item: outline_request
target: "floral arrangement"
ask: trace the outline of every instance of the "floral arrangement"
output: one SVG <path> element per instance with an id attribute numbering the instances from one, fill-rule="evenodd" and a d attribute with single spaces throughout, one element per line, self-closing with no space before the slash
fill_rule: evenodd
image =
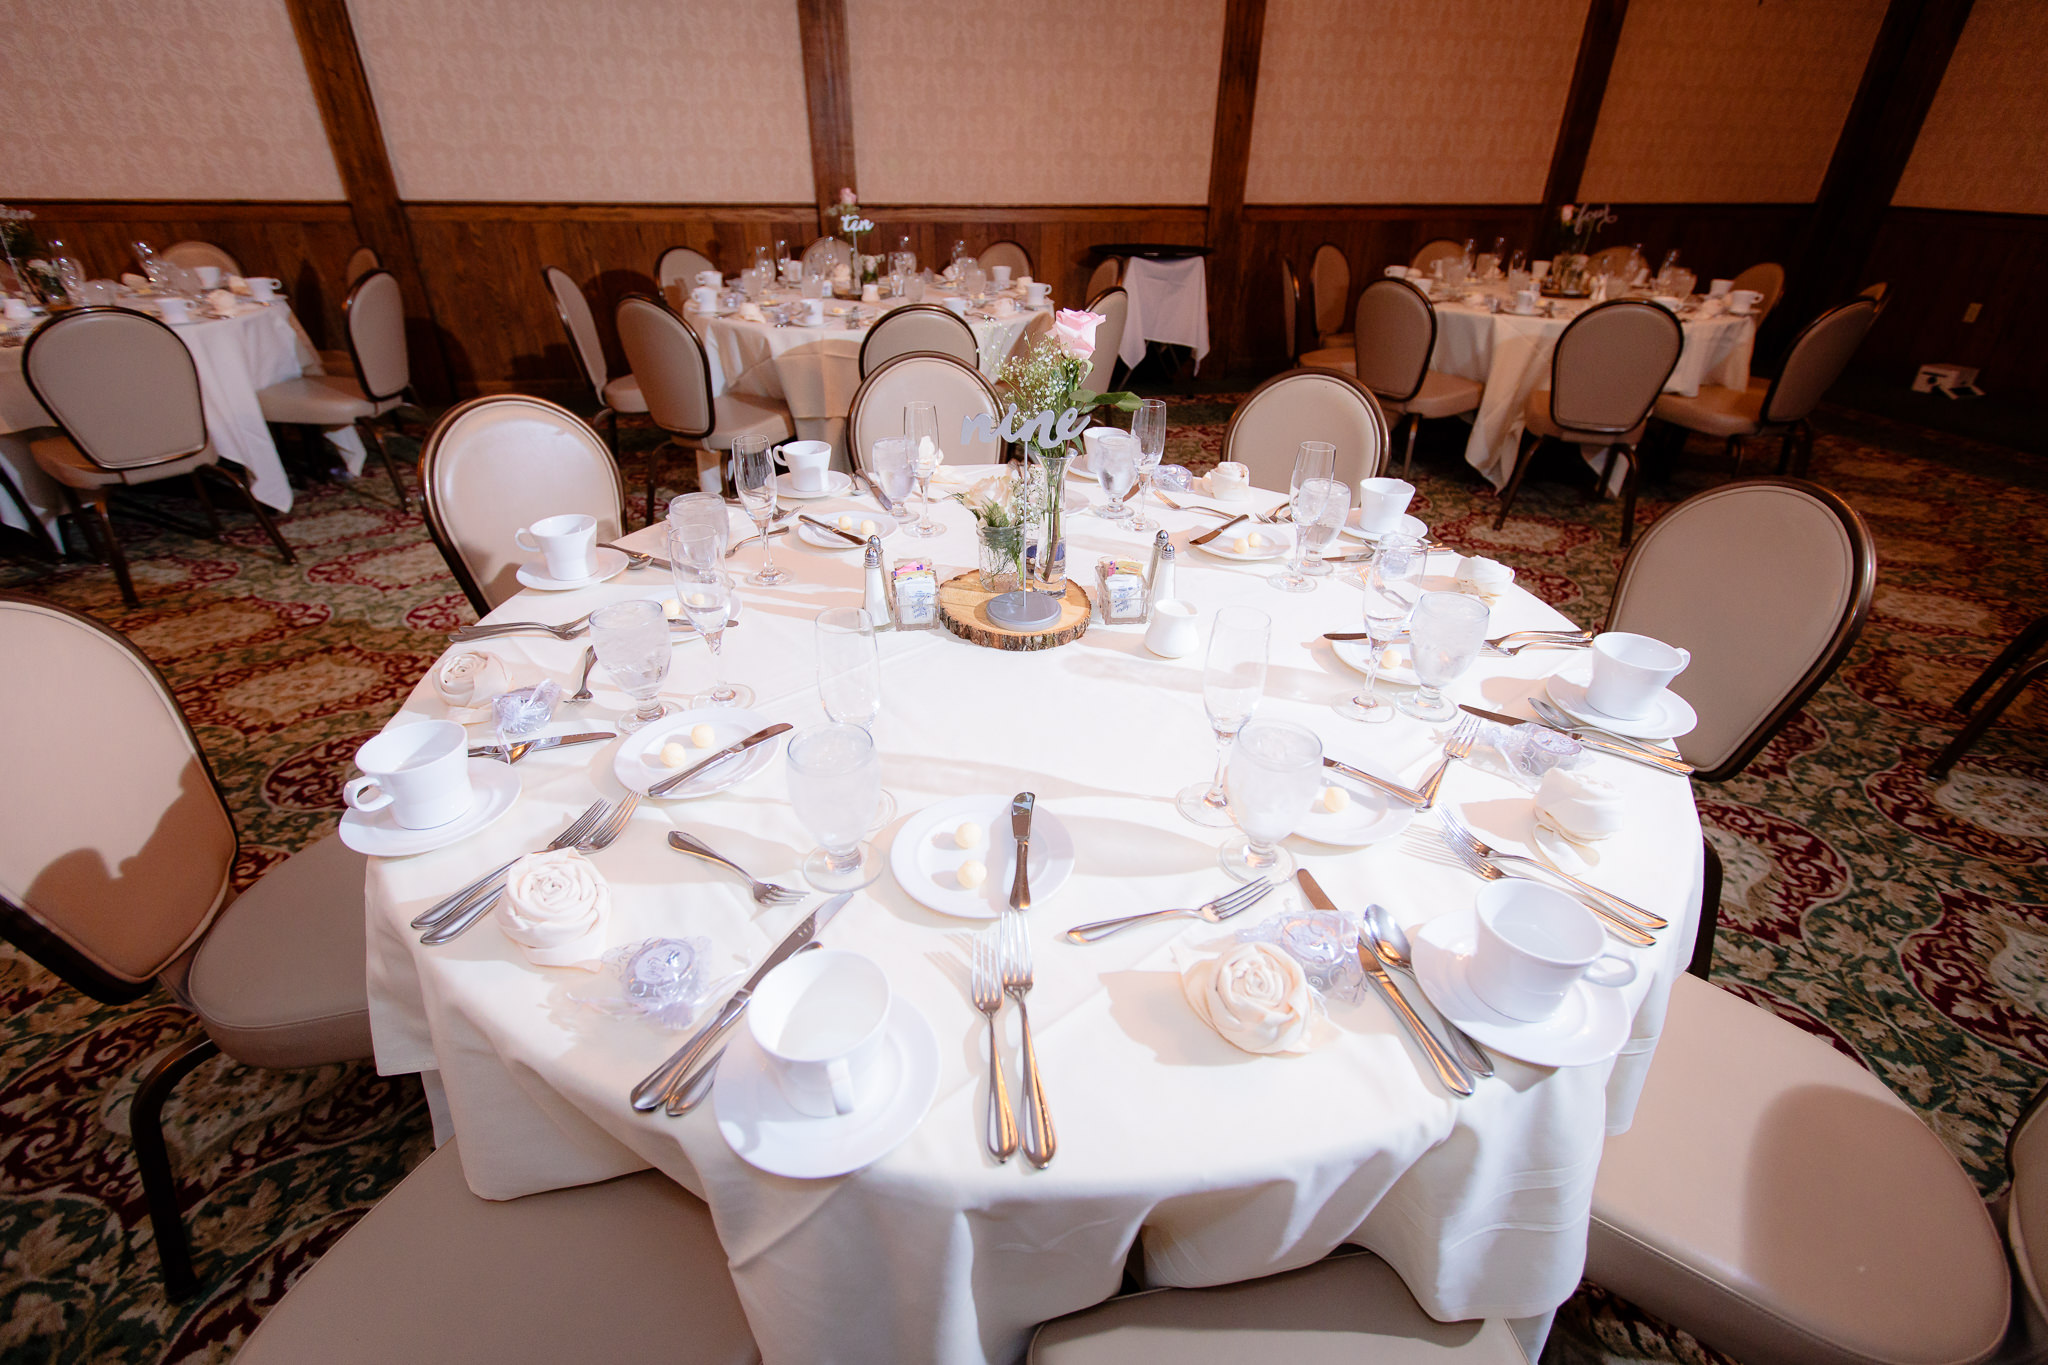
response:
<path id="1" fill-rule="evenodd" d="M 1004 527 L 1018 525 L 1022 509 L 1019 505 L 1017 473 L 1007 468 L 975 483 L 964 492 L 953 495 L 953 499 L 961 503 L 981 527 Z"/>
<path id="2" fill-rule="evenodd" d="M 874 222 L 865 216 L 859 205 L 855 191 L 849 187 L 841 187 L 838 202 L 827 212 L 836 220 L 840 234 L 844 236 L 853 248 L 860 277 L 864 280 L 871 277 L 870 257 L 863 256 L 860 250 L 860 235 L 875 228 Z"/>
<path id="3" fill-rule="evenodd" d="M 1593 238 L 1599 229 L 1619 220 L 1609 205 L 1567 204 L 1560 207 L 1560 226 L 1563 234 L 1561 250 L 1576 254 L 1586 254 Z"/>
<path id="4" fill-rule="evenodd" d="M 1095 331 L 1106 318 L 1083 310 L 1059 310 L 1051 333 L 1039 337 L 1026 355 L 1005 360 L 997 378 L 1011 405 L 1004 424 L 1004 438 L 1022 441 L 1041 450 L 1062 448 L 1079 435 L 1089 413 L 1100 406 L 1135 412 L 1139 403 L 1138 395 L 1127 392 L 1096 393 L 1081 387 L 1093 361 Z"/>

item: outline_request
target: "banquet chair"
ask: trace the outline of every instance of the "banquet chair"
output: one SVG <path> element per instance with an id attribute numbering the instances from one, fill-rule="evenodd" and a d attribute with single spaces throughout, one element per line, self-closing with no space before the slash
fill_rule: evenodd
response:
<path id="1" fill-rule="evenodd" d="M 445 413 L 423 445 L 419 471 L 426 524 L 434 542 L 478 616 L 483 616 L 520 590 L 515 573 L 524 557 L 513 540 L 516 532 L 539 518 L 562 513 L 585 513 L 596 518 L 598 542 L 617 540 L 623 527 L 624 486 L 617 463 L 595 430 L 568 410 L 542 399 L 512 393 L 472 398 Z"/>
<path id="2" fill-rule="evenodd" d="M 1013 278 L 1034 274 L 1031 256 L 1022 245 L 1012 240 L 1003 240 L 983 247 L 977 255 L 977 264 L 993 278 L 993 268 L 997 266 L 1009 266 Z"/>
<path id="3" fill-rule="evenodd" d="M 1295 369 L 1273 377 L 1255 388 L 1234 411 L 1223 437 L 1220 460 L 1241 462 L 1249 468 L 1251 485 L 1261 488 L 1289 488 L 1299 445 L 1306 440 L 1328 442 L 1335 446 L 1335 478 L 1355 486 L 1360 481 L 1383 473 L 1388 451 L 1387 425 L 1376 400 L 1355 378 L 1334 371 Z"/>
<path id="4" fill-rule="evenodd" d="M 1757 291 L 1761 296 L 1754 310 L 1756 325 L 1761 326 L 1764 319 L 1776 305 L 1783 293 L 1786 275 L 1782 265 L 1767 262 L 1754 265 L 1744 270 L 1733 279 L 1730 291 L 1739 290 Z"/>
<path id="5" fill-rule="evenodd" d="M 1958 759 L 1970 750 L 2022 690 L 2048 672 L 2048 653 L 2041 650 L 2042 643 L 2048 640 L 2048 615 L 2035 617 L 1979 675 L 1956 701 L 1955 709 L 1969 719 L 1928 768 L 1929 777 L 1944 778 Z M 1996 680 L 2008 670 L 2012 671 L 1989 702 L 1972 714 L 1972 710 Z"/>
<path id="6" fill-rule="evenodd" d="M 656 280 L 664 291 L 672 284 L 682 284 L 686 290 L 696 284 L 696 277 L 701 272 L 719 269 L 707 256 L 689 247 L 678 245 L 666 249 L 657 260 L 655 272 Z"/>
<path id="7" fill-rule="evenodd" d="M 1017 335 L 1005 357 L 1005 364 L 1010 359 L 1021 360 L 1028 356 L 1039 340 L 1055 330 L 1053 313 L 1048 312 L 1034 313 L 1031 319 Z M 1084 379 L 1082 387 L 1090 387 Z M 1098 327 L 1098 338 L 1102 329 Z"/>
<path id="8" fill-rule="evenodd" d="M 180 1078 L 219 1051 L 243 1065 L 298 1070 L 371 1057 L 365 974 L 365 858 L 347 849 L 333 832 L 274 866 L 238 895 L 232 885 L 240 843 L 216 776 L 167 680 L 129 640 L 90 617 L 18 594 L 0 593 L 0 657 L 6 657 L 8 796 L 0 807 L 0 935 L 75 989 L 106 1004 L 138 1000 L 159 985 L 203 1027 L 154 1058 L 135 1091 L 126 1119 L 169 1298 L 188 1298 L 197 1286 L 162 1124 L 163 1105 Z"/>
<path id="9" fill-rule="evenodd" d="M 850 268 L 853 262 L 854 252 L 852 245 L 843 239 L 832 237 L 820 237 L 806 247 L 802 259 L 807 274 L 815 270 L 822 270 L 829 273 L 835 266 L 844 265 Z"/>
<path id="10" fill-rule="evenodd" d="M 979 364 L 979 342 L 966 319 L 937 304 L 908 304 L 887 311 L 870 329 L 859 350 L 859 372 L 862 379 L 893 357 L 914 352 L 934 352 L 950 355 L 973 367 Z"/>
<path id="11" fill-rule="evenodd" d="M 1350 275 L 1349 264 L 1340 248 L 1325 242 L 1317 250 L 1312 260 L 1310 276 L 1312 297 L 1314 302 L 1314 320 L 1320 348 L 1340 348 L 1352 345 L 1353 335 L 1342 328 L 1349 296 Z"/>
<path id="12" fill-rule="evenodd" d="M 615 378 L 609 377 L 608 366 L 590 307 L 579 285 L 563 271 L 551 266 L 543 270 L 543 281 L 549 292 L 570 345 L 599 404 L 597 418 L 607 421 L 608 443 L 616 459 L 618 451 L 618 420 L 620 413 L 643 414 L 649 411 L 637 380 L 630 372 Z"/>
<path id="13" fill-rule="evenodd" d="M 1105 320 L 1097 326 L 1090 370 L 1082 381 L 1082 387 L 1097 393 L 1111 391 L 1119 358 L 1121 340 L 1128 322 L 1129 293 L 1119 285 L 1094 295 L 1088 300 L 1087 311 L 1100 315 Z"/>
<path id="14" fill-rule="evenodd" d="M 1453 416 L 1478 409 L 1485 389 L 1481 383 L 1428 368 L 1437 336 L 1437 316 L 1425 293 L 1404 279 L 1382 278 L 1371 282 L 1360 294 L 1355 315 L 1354 342 L 1349 351 L 1333 349 L 1313 352 L 1302 358 L 1305 366 L 1337 369 L 1352 375 L 1372 391 L 1385 415 L 1398 416 L 1408 430 L 1402 475 L 1410 474 L 1420 421 Z"/>
<path id="15" fill-rule="evenodd" d="M 671 446 L 695 452 L 699 486 L 723 483 L 721 454 L 730 450 L 735 437 L 759 434 L 774 443 L 793 437 L 795 429 L 786 405 L 775 399 L 733 392 L 714 393 L 708 355 L 696 330 L 661 301 L 633 293 L 620 300 L 615 316 L 618 335 L 653 422 L 667 434 L 667 440 L 647 455 L 647 516 L 650 523 L 659 516 L 654 497 L 665 451 Z"/>
<path id="16" fill-rule="evenodd" d="M 1088 282 L 1086 294 L 1091 299 L 1100 296 L 1104 291 L 1117 286 L 1120 282 L 1123 262 L 1121 258 L 1113 256 L 1105 256 L 1092 273 Z"/>
<path id="17" fill-rule="evenodd" d="M 164 259 L 175 265 L 192 270 L 202 267 L 215 267 L 228 276 L 241 276 L 244 272 L 236 259 L 224 249 L 211 243 L 195 240 L 183 240 L 168 246 L 159 254 Z"/>
<path id="18" fill-rule="evenodd" d="M 113 490 L 188 475 L 218 539 L 222 530 L 200 474 L 208 473 L 230 485 L 244 501 L 287 565 L 296 558 L 239 466 L 221 463 L 208 434 L 199 379 L 192 354 L 166 324 L 141 313 L 117 308 L 91 307 L 70 310 L 41 325 L 30 337 L 19 363 L 30 390 L 61 430 L 28 440 L 36 464 L 60 486 L 67 504 L 90 540 L 99 541 L 126 605 L 140 606 L 125 556 L 108 514 Z"/>
<path id="19" fill-rule="evenodd" d="M 1550 386 L 1530 391 L 1523 410 L 1525 429 L 1513 472 L 1502 494 L 1494 528 L 1502 527 L 1535 452 L 1544 438 L 1564 440 L 1584 448 L 1605 448 L 1608 453 L 1597 487 L 1606 490 L 1616 457 L 1626 460 L 1620 542 L 1624 549 L 1631 545 L 1639 469 L 1637 450 L 1654 404 L 1677 363 L 1684 345 L 1683 327 L 1671 311 L 1646 301 L 1624 299 L 1598 304 L 1579 314 L 1560 334 L 1552 354 Z"/>
<path id="20" fill-rule="evenodd" d="M 1642 255 L 1639 248 L 1633 245 L 1617 245 L 1590 254 L 1587 269 L 1589 275 L 1618 275 L 1626 279 L 1633 279 L 1638 266 L 1647 268 L 1647 261 Z"/>
<path id="21" fill-rule="evenodd" d="M 1462 258 L 1464 248 L 1461 242 L 1447 238 L 1436 238 L 1426 243 L 1416 251 L 1409 264 L 1412 269 L 1419 270 L 1428 275 L 1434 262 L 1439 259 Z"/>
<path id="22" fill-rule="evenodd" d="M 1869 299 L 1878 305 L 1878 310 L 1881 315 L 1886 303 L 1889 287 L 1887 282 L 1872 282 L 1859 291 L 1859 297 Z"/>
<path id="23" fill-rule="evenodd" d="M 1879 303 L 1860 297 L 1820 315 L 1799 332 L 1776 379 L 1752 378 L 1744 390 L 1702 384 L 1696 396 L 1661 394 L 1654 405 L 1656 419 L 1705 435 L 1723 437 L 1736 470 L 1740 472 L 1744 439 L 1776 432 L 1780 439 L 1779 473 L 1804 474 L 1812 451 L 1812 430 L 1808 419 L 1861 344 L 1879 312 Z"/>
<path id="24" fill-rule="evenodd" d="M 577 1361 L 676 1360 L 691 1365 L 752 1365 L 760 1359 L 705 1204 L 656 1170 L 497 1202 L 476 1197 L 465 1185 L 458 1139 L 451 1139 L 424 1160 L 298 1278 L 261 1319 L 232 1359 L 236 1365 L 381 1365 L 408 1360 L 450 1365 L 554 1365 Z"/>
<path id="25" fill-rule="evenodd" d="M 1306 1365 L 1527 1365 L 1527 1358 L 1505 1321 L 1438 1322 L 1422 1310 L 1391 1266 L 1372 1254 L 1349 1248 L 1306 1268 L 1244 1282 L 1203 1289 L 1155 1289 L 1124 1295 L 1036 1328 L 1025 1365 L 1236 1365 L 1265 1361 Z"/>
<path id="26" fill-rule="evenodd" d="M 1003 458 L 1003 446 L 968 449 L 959 442 L 964 420 L 981 414 L 999 422 L 1003 408 L 990 381 L 977 369 L 945 354 L 911 353 L 885 362 L 864 379 L 850 402 L 847 431 L 848 453 L 855 471 L 869 471 L 869 455 L 876 439 L 903 434 L 904 406 L 913 401 L 931 402 L 936 407 L 939 443 L 951 464 L 999 463 Z"/>
<path id="27" fill-rule="evenodd" d="M 381 268 L 381 262 L 376 251 L 366 246 L 359 246 L 350 254 L 345 269 L 345 279 L 351 287 L 366 274 Z"/>
<path id="28" fill-rule="evenodd" d="M 377 420 L 407 404 L 411 387 L 403 302 L 397 279 L 381 268 L 363 276 L 353 284 L 345 304 L 346 330 L 353 375 L 303 374 L 259 390 L 256 396 L 266 423 L 324 428 L 352 425 L 382 460 L 402 512 L 410 506 L 403 480 L 385 444 Z"/>

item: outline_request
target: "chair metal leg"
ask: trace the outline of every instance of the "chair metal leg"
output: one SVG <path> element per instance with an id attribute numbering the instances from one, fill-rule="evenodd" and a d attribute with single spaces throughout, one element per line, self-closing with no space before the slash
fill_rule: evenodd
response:
<path id="1" fill-rule="evenodd" d="M 374 447 L 386 471 L 394 490 L 399 510 L 403 513 L 409 511 L 408 495 L 400 473 L 390 455 L 380 430 L 372 420 L 358 419 L 354 424 L 359 436 L 366 437 L 368 443 Z"/>
<path id="2" fill-rule="evenodd" d="M 218 514 L 206 489 L 205 483 L 196 469 L 189 476 L 191 483 L 205 513 L 214 540 L 220 543 L 224 538 L 224 532 Z"/>
<path id="3" fill-rule="evenodd" d="M 240 495 L 287 565 L 296 564 L 296 556 L 266 509 L 255 496 L 247 481 L 246 475 L 235 465 L 217 464 L 204 467 L 213 471 L 231 485 Z"/>
<path id="4" fill-rule="evenodd" d="M 1724 877 L 1723 864 L 1711 842 L 1703 838 L 1704 875 L 1699 924 L 1696 930 L 1692 955 L 1686 970 L 1702 980 L 1709 979 L 1713 950 L 1717 929 Z"/>
<path id="5" fill-rule="evenodd" d="M 1408 428 L 1402 475 L 1405 480 L 1411 475 L 1417 437 L 1419 431 L 1420 419 L 1415 413 L 1408 413 L 1404 418 Z"/>
<path id="6" fill-rule="evenodd" d="M 1493 530 L 1501 529 L 1516 497 L 1530 462 L 1541 440 L 1524 431 L 1515 466 L 1510 479 L 1500 496 L 1500 510 L 1493 525 Z"/>
<path id="7" fill-rule="evenodd" d="M 1733 477 L 1739 478 L 1744 454 L 1743 439 L 1738 435 L 1731 435 L 1726 439 L 1725 450 L 1731 461 L 1732 473 Z"/>
<path id="8" fill-rule="evenodd" d="M 1625 550 L 1631 545 L 1633 537 L 1638 482 L 1640 473 L 1640 460 L 1637 452 L 1632 446 L 1618 445 L 1611 448 L 1612 452 L 1619 455 L 1626 463 L 1623 490 L 1623 502 L 1620 547 Z"/>
<path id="9" fill-rule="evenodd" d="M 86 503 L 67 487 L 65 493 L 82 527 L 86 528 L 88 540 L 97 540 L 101 555 L 113 571 L 122 599 L 127 606 L 135 608 L 141 605 L 133 585 L 126 559 L 107 513 L 106 494 L 103 490 L 93 493 L 90 503 Z"/>
<path id="10" fill-rule="evenodd" d="M 607 444 L 616 463 L 619 456 L 618 435 L 619 424 L 617 411 L 605 406 L 597 416 L 606 419 Z"/>
<path id="11" fill-rule="evenodd" d="M 1984 706 L 1974 712 L 1955 737 L 1928 768 L 1929 777 L 1945 777 L 1957 760 L 1969 751 L 2021 691 L 2031 683 L 2048 672 L 2048 657 L 2043 657 L 2015 671 Z"/>
<path id="12" fill-rule="evenodd" d="M 1999 675 L 2030 654 L 2044 639 L 2048 639 L 2048 614 L 2035 619 L 2022 629 L 2014 639 L 1980 674 L 1957 700 L 1954 710 L 1966 715 Z"/>
<path id="13" fill-rule="evenodd" d="M 162 1127 L 162 1106 L 180 1079 L 219 1051 L 211 1039 L 202 1034 L 178 1045 L 158 1059 L 139 1085 L 130 1110 L 131 1138 L 158 1249 L 167 1297 L 174 1302 L 192 1297 L 198 1286 Z"/>

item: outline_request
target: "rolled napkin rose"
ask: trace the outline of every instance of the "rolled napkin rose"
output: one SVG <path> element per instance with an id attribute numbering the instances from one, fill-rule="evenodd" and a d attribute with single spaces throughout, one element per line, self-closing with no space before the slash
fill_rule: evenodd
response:
<path id="1" fill-rule="evenodd" d="M 225 284 L 232 293 L 245 296 L 250 295 L 252 291 L 245 277 L 230 274 L 226 277 Z"/>
<path id="2" fill-rule="evenodd" d="M 1455 573 L 1455 584 L 1460 591 L 1475 595 L 1490 604 L 1497 603 L 1514 581 L 1515 574 L 1511 568 L 1494 560 L 1481 556 L 1468 556 L 1460 560 Z"/>
<path id="3" fill-rule="evenodd" d="M 851 266 L 843 263 L 834 265 L 831 272 L 831 280 L 835 287 L 843 288 L 851 284 L 852 278 Z"/>
<path id="4" fill-rule="evenodd" d="M 130 272 L 124 272 L 120 277 L 121 284 L 133 290 L 147 289 L 149 282 L 144 276 Z"/>
<path id="5" fill-rule="evenodd" d="M 1261 941 L 1235 944 L 1219 956 L 1191 964 L 1182 974 L 1183 991 L 1192 1009 L 1224 1039 L 1240 1049 L 1257 1054 L 1310 1051 L 1308 1035 L 1320 1009 L 1300 964 L 1277 946 Z"/>
<path id="6" fill-rule="evenodd" d="M 1070 353 L 1080 359 L 1089 359 L 1094 352 L 1096 328 L 1105 320 L 1104 316 L 1081 310 L 1064 309 L 1058 311 L 1054 320 L 1054 331 Z"/>
<path id="7" fill-rule="evenodd" d="M 1615 834 L 1623 825 L 1625 796 L 1619 787 L 1604 779 L 1581 771 L 1553 768 L 1543 774 L 1535 799 L 1536 823 L 1577 844 L 1591 844 Z"/>
<path id="8" fill-rule="evenodd" d="M 743 320 L 755 322 L 766 322 L 765 316 L 759 304 L 752 302 L 742 303 L 738 311 L 738 316 Z"/>
<path id="9" fill-rule="evenodd" d="M 494 912 L 501 929 L 538 966 L 583 966 L 596 971 L 602 953 L 612 907 L 608 887 L 601 874 L 583 854 L 572 848 L 528 854 L 519 859 L 505 876 L 505 889 Z"/>
<path id="10" fill-rule="evenodd" d="M 470 717 L 450 716 L 464 723 L 489 716 L 492 698 L 512 688 L 512 683 L 508 667 L 495 656 L 480 652 L 458 652 L 445 657 L 431 675 L 435 689 L 442 700 L 453 711 L 475 713 Z"/>

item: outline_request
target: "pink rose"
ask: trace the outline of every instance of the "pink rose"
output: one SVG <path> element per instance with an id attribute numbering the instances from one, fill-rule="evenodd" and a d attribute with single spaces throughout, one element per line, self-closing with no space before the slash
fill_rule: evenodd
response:
<path id="1" fill-rule="evenodd" d="M 1055 332 L 1068 351 L 1078 358 L 1085 360 L 1090 358 L 1095 348 L 1095 333 L 1098 326 L 1106 320 L 1104 316 L 1081 310 L 1059 310 L 1054 321 Z"/>
<path id="2" fill-rule="evenodd" d="M 850 188 L 843 187 L 839 193 L 839 203 L 846 205 L 854 205 L 857 201 L 855 191 Z"/>
<path id="3" fill-rule="evenodd" d="M 1571 204 L 1563 204 L 1560 209 L 1561 221 L 1568 226 L 1571 223 L 1575 207 Z"/>

